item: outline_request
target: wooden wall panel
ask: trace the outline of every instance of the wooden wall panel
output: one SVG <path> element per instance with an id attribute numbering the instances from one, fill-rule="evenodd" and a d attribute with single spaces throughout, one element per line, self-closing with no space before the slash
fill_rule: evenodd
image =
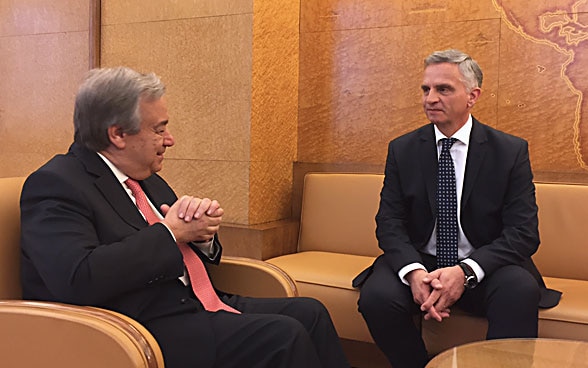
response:
<path id="1" fill-rule="evenodd" d="M 567 57 L 547 45 L 526 40 L 510 29 L 502 31 L 500 56 L 501 64 L 510 66 L 500 70 L 500 88 L 498 92 L 498 128 L 523 137 L 529 141 L 530 147 L 531 162 L 536 173 L 555 171 L 574 173 L 581 172 L 574 150 L 574 134 L 573 123 L 575 119 L 577 97 L 565 79 L 561 77 Z M 513 74 L 521 77 L 513 78 Z"/>
<path id="2" fill-rule="evenodd" d="M 89 1 L 71 0 L 58 0 L 49 2 L 44 0 L 0 0 L 0 37 L 11 36 L 18 36 L 49 33 L 84 31 L 88 31 L 88 13 Z"/>
<path id="3" fill-rule="evenodd" d="M 291 217 L 292 163 L 296 159 L 297 137 L 299 46 L 299 1 L 256 0 L 254 4 L 253 43 L 251 134 L 251 161 L 249 203 L 249 223 L 254 224 L 263 223 Z"/>
<path id="4" fill-rule="evenodd" d="M 212 1 L 201 1 L 190 5 L 186 2 L 170 3 L 162 7 L 156 2 L 102 0 L 102 22 L 101 67 L 123 65 L 145 72 L 156 72 L 166 84 L 170 119 L 169 128 L 176 140 L 176 145 L 168 150 L 162 173 L 179 195 L 190 194 L 218 199 L 226 212 L 225 221 L 235 223 L 249 223 L 249 172 L 251 107 L 252 29 L 253 14 L 251 8 L 243 5 L 234 9 L 229 2 L 220 2 L 215 8 Z"/>
<path id="5" fill-rule="evenodd" d="M 113 1 L 103 0 L 106 6 L 103 9 L 103 23 L 108 25 L 162 21 L 183 19 L 213 17 L 244 14 L 251 14 L 253 11 L 253 1 L 213 0 L 181 1 L 141 0 L 123 0 Z"/>
<path id="6" fill-rule="evenodd" d="M 301 33 L 310 32 L 351 29 L 384 28 L 409 25 L 438 24 L 459 21 L 469 21 L 496 18 L 492 2 L 485 0 L 480 1 L 446 0 L 329 0 L 322 1 L 309 0 L 301 0 Z"/>
<path id="7" fill-rule="evenodd" d="M 298 150 L 294 176 L 301 177 L 305 170 L 333 170 L 347 167 L 354 170 L 371 170 L 384 163 L 388 141 L 427 122 L 422 111 L 419 85 L 422 77 L 422 61 L 431 51 L 449 48 L 458 48 L 470 54 L 480 63 L 485 75 L 482 96 L 472 113 L 481 121 L 528 140 L 536 180 L 588 183 L 588 103 L 584 97 L 584 81 L 588 79 L 588 31 L 588 6 L 585 2 L 568 0 L 526 2 L 521 0 L 444 1 L 440 0 L 337 0 L 321 1 L 301 0 L 301 21 Z"/>
<path id="8" fill-rule="evenodd" d="M 588 173 L 586 164 L 588 157 L 588 112 L 585 95 L 588 76 L 588 54 L 586 25 L 588 6 L 582 1 L 537 1 L 531 8 L 519 1 L 504 0 L 496 2 L 503 21 L 500 59 L 502 65 L 509 66 L 501 69 L 501 84 L 499 104 L 499 115 L 501 127 L 527 138 L 531 146 L 531 158 L 536 178 L 545 181 L 577 182 L 588 183 Z"/>
<path id="9" fill-rule="evenodd" d="M 168 103 L 170 111 L 170 128 L 176 139 L 176 146 L 170 149 L 166 157 L 176 159 L 222 160 L 239 161 L 247 160 L 249 156 L 249 141 L 251 98 L 251 14 L 234 16 L 194 18 L 190 19 L 183 18 L 169 21 L 114 24 L 102 22 L 102 67 L 123 65 L 145 72 L 154 72 L 160 76 L 166 85 Z M 103 7 L 110 3 L 105 1 Z"/>
<path id="10" fill-rule="evenodd" d="M 468 22 L 458 22 L 441 34 L 436 34 L 437 24 L 305 33 L 301 34 L 298 141 L 298 161 L 338 163 L 347 162 L 379 163 L 385 160 L 388 140 L 426 123 L 420 102 L 421 98 L 422 65 L 424 57 L 433 50 L 455 47 L 475 55 L 484 68 L 487 78 L 485 89 L 486 95 L 475 108 L 476 116 L 490 125 L 495 125 L 496 103 L 495 95 L 498 84 L 498 58 L 500 21 L 495 19 Z"/>
<path id="11" fill-rule="evenodd" d="M 80 80 L 88 69 L 89 59 L 88 33 L 89 25 L 89 1 L 61 0 L 49 2 L 38 0 L 15 1 L 0 0 L 0 91 L 0 136 L 2 140 L 0 147 L 0 177 L 26 176 L 54 155 L 66 152 L 73 138 L 73 123 L 72 118 L 74 95 Z"/>
<path id="12" fill-rule="evenodd" d="M 227 222 L 239 224 L 256 224 L 280 220 L 290 216 L 290 201 L 292 186 L 292 163 L 296 156 L 298 73 L 299 2 L 282 3 L 269 0 L 243 2 L 209 1 L 165 3 L 154 1 L 126 1 L 102 0 L 102 21 L 101 66 L 125 65 L 143 71 L 153 71 L 160 75 L 168 87 L 168 103 L 170 107 L 170 128 L 176 139 L 176 146 L 168 151 L 162 173 L 179 193 L 197 193 L 202 196 L 215 194 L 225 209 Z M 205 176 L 218 177 L 222 172 L 222 180 L 205 180 Z"/>
<path id="13" fill-rule="evenodd" d="M 239 1 L 202 0 L 190 2 L 169 2 L 134 0 L 102 0 L 102 66 L 126 65 L 141 71 L 153 71 L 160 75 L 168 87 L 168 103 L 170 110 L 170 128 L 176 139 L 176 146 L 168 151 L 162 173 L 179 195 L 186 193 L 218 199 L 225 211 L 221 233 L 226 254 L 263 258 L 284 253 L 284 249 L 291 251 L 295 248 L 296 224 L 289 221 L 279 221 L 291 217 L 292 163 L 296 157 L 298 97 L 299 2 L 279 2 L 271 0 Z"/>
<path id="14" fill-rule="evenodd" d="M 293 2 L 208 0 L 163 3 L 155 0 L 102 0 L 102 66 L 126 65 L 159 73 L 167 84 L 172 128 L 178 146 L 170 150 L 163 173 L 178 191 L 216 196 L 229 211 L 225 221 L 246 226 L 296 216 L 302 175 L 308 171 L 343 171 L 382 172 L 388 140 L 426 123 L 419 99 L 423 58 L 434 50 L 455 47 L 470 53 L 479 61 L 485 73 L 482 97 L 473 114 L 485 123 L 528 139 L 537 180 L 587 182 L 588 130 L 584 80 L 588 80 L 587 32 L 588 6 L 583 2 L 568 0 L 526 2 L 521 0 L 444 1 L 440 0 L 301 0 Z M 0 147 L 2 176 L 25 175 L 56 153 L 67 151 L 73 132 L 71 116 L 75 91 L 88 66 L 88 1 L 60 0 L 49 3 L 36 0 L 0 0 L 0 88 L 11 93 L 0 94 L 0 131 L 5 143 Z"/>

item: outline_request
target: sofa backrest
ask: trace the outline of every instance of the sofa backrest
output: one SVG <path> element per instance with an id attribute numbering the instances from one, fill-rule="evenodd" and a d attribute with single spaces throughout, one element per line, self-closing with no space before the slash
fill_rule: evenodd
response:
<path id="1" fill-rule="evenodd" d="M 19 203 L 21 190 L 25 179 L 24 177 L 15 177 L 13 178 L 0 178 L 0 299 L 21 299 L 20 271 L 20 207 Z"/>
<path id="2" fill-rule="evenodd" d="M 384 176 L 380 174 L 310 173 L 305 176 L 302 203 L 298 251 L 322 251 L 371 256 L 381 255 L 375 234 L 375 218 L 379 205 L 379 198 Z M 541 242 L 540 248 L 533 258 L 541 272 L 545 276 L 569 278 L 588 280 L 588 221 L 588 185 L 536 183 L 537 199 L 539 210 L 539 227 Z"/>
<path id="3" fill-rule="evenodd" d="M 375 234 L 375 218 L 379 205 L 379 197 L 383 182 L 383 174 L 308 173 L 305 177 L 303 191 L 298 251 L 307 251 L 311 250 L 370 256 L 376 256 L 381 254 Z"/>
<path id="4" fill-rule="evenodd" d="M 559 184 L 547 183 L 536 183 L 536 192 L 539 211 L 539 228 L 541 243 L 538 252 L 532 257 L 543 276 L 588 280 L 588 185 Z"/>

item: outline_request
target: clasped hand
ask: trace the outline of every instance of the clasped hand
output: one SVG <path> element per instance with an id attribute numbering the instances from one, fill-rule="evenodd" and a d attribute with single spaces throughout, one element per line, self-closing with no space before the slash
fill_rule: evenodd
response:
<path id="1" fill-rule="evenodd" d="M 201 199 L 196 197 L 188 196 L 183 196 L 171 205 L 161 205 L 161 210 L 165 217 L 162 221 L 172 232 L 176 238 L 176 242 L 209 241 L 215 235 L 219 228 L 224 212 L 218 201 L 205 198 Z"/>
<path id="2" fill-rule="evenodd" d="M 459 266 L 453 266 L 451 267 L 441 268 L 429 273 L 424 270 L 420 269 L 410 272 L 407 276 L 411 289 L 414 301 L 420 306 L 420 310 L 426 313 L 424 316 L 425 320 L 434 319 L 441 322 L 443 318 L 448 318 L 450 315 L 450 308 L 461 296 L 465 289 L 463 284 L 464 276 L 463 272 Z"/>

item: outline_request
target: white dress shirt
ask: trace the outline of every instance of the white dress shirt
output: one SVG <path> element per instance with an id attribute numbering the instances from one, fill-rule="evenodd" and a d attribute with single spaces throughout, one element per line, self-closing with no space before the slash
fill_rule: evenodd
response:
<path id="1" fill-rule="evenodd" d="M 469 140 L 472 128 L 472 118 L 470 114 L 466 123 L 451 137 L 447 137 L 435 126 L 434 126 L 438 157 L 439 157 L 442 148 L 441 139 L 446 138 L 455 138 L 457 140 L 450 149 L 450 153 L 454 164 L 456 178 L 458 231 L 458 259 L 462 262 L 466 263 L 472 268 L 476 275 L 479 283 L 482 280 L 485 274 L 481 267 L 473 259 L 466 258 L 475 250 L 464 233 L 461 224 L 461 201 L 467 156 L 469 145 Z M 428 242 L 420 251 L 428 255 L 436 256 L 436 224 Z M 412 263 L 402 268 L 399 272 L 399 276 L 404 283 L 408 284 L 405 276 L 410 272 L 417 269 L 426 269 L 421 263 Z"/>
<path id="2" fill-rule="evenodd" d="M 98 152 L 97 151 L 98 156 L 104 161 L 111 170 L 121 185 L 125 190 L 129 196 L 132 201 L 136 204 L 136 200 L 130 189 L 125 182 L 129 177 L 123 173 L 109 160 L 105 156 Z M 196 246 L 206 255 L 210 258 L 214 253 L 214 236 L 210 241 L 206 242 L 195 242 Z M 155 214 L 161 219 L 163 219 L 163 217 L 159 211 L 155 207 L 148 197 L 149 196 L 145 196 L 147 200 L 149 205 L 152 209 Z M 188 275 L 185 270 L 184 275 L 179 278 L 186 286 L 190 284 Z M 175 236 L 171 230 L 166 224 L 162 223 L 166 228 L 169 232 L 175 242 L 176 240 Z M 137 209 L 144 218 L 144 215 Z"/>

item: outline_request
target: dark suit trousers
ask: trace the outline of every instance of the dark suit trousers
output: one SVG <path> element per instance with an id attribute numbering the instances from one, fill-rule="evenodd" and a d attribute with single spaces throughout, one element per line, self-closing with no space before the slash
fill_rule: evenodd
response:
<path id="1" fill-rule="evenodd" d="M 414 322 L 414 315 L 420 313 L 419 307 L 414 303 L 410 287 L 401 282 L 397 274 L 380 257 L 374 265 L 373 271 L 361 288 L 359 308 L 377 345 L 383 351 L 394 368 L 423 367 L 429 359 L 420 333 Z M 488 318 L 488 326 L 487 339 L 515 337 L 536 337 L 538 326 L 538 304 L 540 295 L 538 283 L 531 274 L 522 267 L 511 265 L 499 269 L 491 275 L 487 275 L 477 287 L 471 290 L 466 290 L 456 305 L 467 311 Z M 435 261 L 433 257 L 424 255 L 426 268 Z"/>
<path id="2" fill-rule="evenodd" d="M 173 368 L 217 367 L 221 368 L 242 367 L 277 367 L 331 368 L 349 367 L 341 347 L 338 337 L 328 313 L 322 304 L 313 299 L 305 298 L 250 298 L 232 295 L 226 302 L 244 313 L 239 315 L 222 311 L 213 313 L 204 311 L 167 316 L 144 324 L 157 339 L 163 351 L 166 367 Z"/>

